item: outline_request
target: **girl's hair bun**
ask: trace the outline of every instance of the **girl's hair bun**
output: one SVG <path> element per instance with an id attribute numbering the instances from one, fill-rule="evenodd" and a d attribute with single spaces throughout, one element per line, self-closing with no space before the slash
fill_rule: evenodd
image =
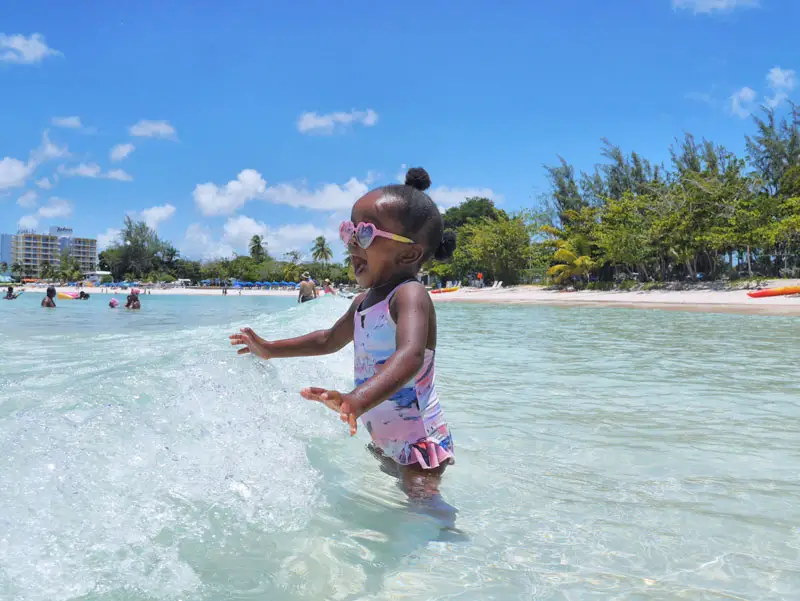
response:
<path id="1" fill-rule="evenodd" d="M 441 241 L 434 253 L 434 258 L 439 261 L 447 261 L 453 256 L 456 246 L 456 233 L 450 230 L 447 230 L 443 233 Z"/>
<path id="2" fill-rule="evenodd" d="M 420 167 L 416 167 L 408 170 L 405 180 L 405 184 L 414 188 L 420 191 L 424 191 L 428 189 L 432 183 L 429 175 L 425 169 Z"/>

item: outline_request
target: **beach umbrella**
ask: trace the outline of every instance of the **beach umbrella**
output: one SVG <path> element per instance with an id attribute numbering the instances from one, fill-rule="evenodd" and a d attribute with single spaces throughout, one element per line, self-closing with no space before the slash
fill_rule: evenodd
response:
<path id="1" fill-rule="evenodd" d="M 277 281 L 273 281 L 272 283 L 271 281 L 271 286 L 280 286 L 281 284 L 281 283 Z"/>

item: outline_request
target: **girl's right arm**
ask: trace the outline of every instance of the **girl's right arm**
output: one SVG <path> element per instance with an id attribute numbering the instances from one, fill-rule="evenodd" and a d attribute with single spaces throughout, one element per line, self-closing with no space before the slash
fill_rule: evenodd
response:
<path id="1" fill-rule="evenodd" d="M 299 337 L 274 341 L 267 341 L 260 337 L 250 328 L 242 328 L 240 332 L 229 337 L 233 346 L 244 345 L 237 354 L 252 353 L 264 359 L 325 355 L 334 353 L 340 350 L 347 344 L 353 340 L 355 311 L 362 299 L 362 295 L 354 299 L 349 309 L 330 329 L 316 331 Z"/>

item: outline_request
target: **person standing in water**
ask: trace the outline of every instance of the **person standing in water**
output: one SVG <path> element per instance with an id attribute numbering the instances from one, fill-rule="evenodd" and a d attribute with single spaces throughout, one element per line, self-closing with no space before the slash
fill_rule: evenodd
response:
<path id="1" fill-rule="evenodd" d="M 324 286 L 323 291 L 325 294 L 336 295 L 336 292 L 330 280 L 326 278 L 324 281 Z"/>
<path id="2" fill-rule="evenodd" d="M 299 288 L 298 299 L 298 303 L 304 303 L 317 298 L 318 294 L 314 283 L 311 279 L 309 272 L 304 272 L 301 277 L 301 282 Z"/>
<path id="3" fill-rule="evenodd" d="M 346 313 L 332 327 L 294 338 L 274 341 L 265 340 L 248 327 L 230 336 L 231 345 L 243 345 L 238 354 L 252 353 L 263 359 L 326 355 L 337 352 L 350 342 L 354 342 L 355 384 L 354 390 L 343 392 L 317 387 L 305 388 L 299 392 L 306 399 L 320 402 L 337 413 L 355 435 L 358 418 L 372 438 L 370 450 L 383 462 L 384 468 L 398 476 L 410 499 L 441 500 L 438 485 L 446 466 L 454 462 L 453 440 L 441 407 L 435 384 L 435 357 L 437 342 L 436 312 L 430 296 L 417 277 L 422 265 L 432 258 L 443 261 L 452 257 L 456 242 L 454 233 L 444 231 L 442 217 L 434 201 L 424 191 L 430 187 L 430 177 L 424 169 L 415 168 L 408 171 L 404 185 L 390 185 L 370 191 L 356 202 L 351 212 L 351 220 L 341 223 L 340 234 L 349 251 L 358 284 L 367 291 L 357 296 Z"/>
<path id="4" fill-rule="evenodd" d="M 14 294 L 14 290 L 12 286 L 8 286 L 6 296 L 3 297 L 3 299 L 8 300 L 13 300 L 17 298 L 18 298 L 19 294 Z"/>
<path id="5" fill-rule="evenodd" d="M 52 286 L 49 286 L 46 291 L 46 296 L 41 302 L 41 307 L 50 308 L 56 308 L 56 304 L 54 300 L 56 296 L 56 288 Z"/>
<path id="6" fill-rule="evenodd" d="M 141 306 L 138 294 L 136 293 L 132 293 L 128 295 L 127 300 L 125 307 L 127 309 L 137 310 L 141 309 Z"/>

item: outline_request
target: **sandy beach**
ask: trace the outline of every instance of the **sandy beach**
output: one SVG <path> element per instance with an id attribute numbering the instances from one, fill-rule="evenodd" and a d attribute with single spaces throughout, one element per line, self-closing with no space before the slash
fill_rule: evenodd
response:
<path id="1" fill-rule="evenodd" d="M 518 286 L 498 289 L 481 289 L 465 288 L 454 292 L 432 295 L 433 300 L 437 303 L 486 303 L 548 305 L 559 306 L 597 306 L 623 308 L 658 309 L 704 312 L 716 312 L 773 315 L 800 315 L 800 295 L 753 299 L 749 297 L 745 289 L 721 290 L 686 290 L 674 291 L 664 290 L 642 291 L 584 291 L 566 292 L 550 290 L 535 286 Z M 223 296 L 220 288 L 150 288 L 149 293 L 155 295 Z M 265 290 L 243 289 L 240 296 L 273 296 L 296 297 L 298 292 L 291 290 Z M 89 294 L 114 296 L 123 301 L 128 291 L 98 287 L 85 289 Z M 783 280 L 768 282 L 768 287 L 800 285 L 800 280 Z M 44 288 L 27 286 L 28 294 L 44 294 Z M 75 293 L 76 288 L 58 287 L 59 292 Z M 239 296 L 238 289 L 228 288 L 228 296 Z M 141 292 L 145 298 L 144 287 Z"/>
<path id="2" fill-rule="evenodd" d="M 443 303 L 452 302 L 532 304 L 566 306 L 601 306 L 605 307 L 676 310 L 700 312 L 718 312 L 775 315 L 800 315 L 800 295 L 765 298 L 750 298 L 745 290 L 690 290 L 672 291 L 664 290 L 642 291 L 612 291 L 602 292 L 588 291 L 562 292 L 534 286 L 519 286 L 499 289 L 463 289 L 454 292 L 434 295 L 434 301 Z M 800 280 L 783 280 L 768 283 L 768 287 L 800 285 Z"/>

